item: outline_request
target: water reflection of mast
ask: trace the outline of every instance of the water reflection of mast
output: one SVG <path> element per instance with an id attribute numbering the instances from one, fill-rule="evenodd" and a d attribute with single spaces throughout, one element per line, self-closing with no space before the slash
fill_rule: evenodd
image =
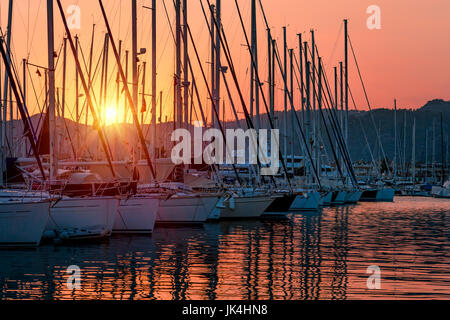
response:
<path id="1" fill-rule="evenodd" d="M 335 224 L 334 228 L 336 232 L 333 238 L 333 250 L 335 259 L 334 261 L 333 276 L 331 288 L 332 299 L 346 299 L 347 295 L 347 286 L 348 282 L 347 267 L 348 245 L 348 215 L 349 207 L 343 207 L 341 208 L 336 208 L 335 215 Z"/>
<path id="2" fill-rule="evenodd" d="M 172 280 L 173 290 L 173 300 L 186 300 L 186 293 L 188 286 L 189 282 L 187 278 L 189 261 L 188 262 L 189 250 L 189 242 L 185 245 L 178 245 L 174 248 L 177 250 L 183 249 L 182 253 L 178 252 L 174 253 L 175 258 L 174 271 L 172 276 L 173 282 Z"/>
<path id="3" fill-rule="evenodd" d="M 320 241 L 318 241 L 319 237 L 319 217 L 316 215 L 307 215 L 302 218 L 300 227 L 302 234 L 302 240 L 301 245 L 302 249 L 301 264 L 301 277 L 302 283 L 300 295 L 302 299 L 317 299 L 319 291 L 315 291 L 318 287 L 321 278 L 316 276 L 320 270 L 313 270 L 318 268 L 313 267 L 319 265 L 321 261 L 319 250 Z"/>

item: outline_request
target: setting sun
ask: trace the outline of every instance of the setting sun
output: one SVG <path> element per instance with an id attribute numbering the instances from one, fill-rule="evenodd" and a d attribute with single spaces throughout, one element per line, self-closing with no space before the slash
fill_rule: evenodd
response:
<path id="1" fill-rule="evenodd" d="M 104 125 L 109 125 L 113 124 L 117 122 L 117 116 L 118 114 L 116 106 L 110 105 L 106 107 L 106 108 L 103 115 L 104 116 L 103 121 Z"/>

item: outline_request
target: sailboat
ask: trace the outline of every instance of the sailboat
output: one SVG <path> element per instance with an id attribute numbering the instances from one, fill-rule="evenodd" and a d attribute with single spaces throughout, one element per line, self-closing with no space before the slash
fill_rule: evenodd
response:
<path id="1" fill-rule="evenodd" d="M 159 201 L 156 197 L 138 196 L 134 196 L 120 201 L 120 206 L 118 209 L 113 229 L 113 233 L 118 233 L 149 234 L 153 233 L 156 221 L 156 218 L 159 206 Z"/>
<path id="2" fill-rule="evenodd" d="M 442 187 L 434 186 L 433 185 L 431 193 L 433 197 L 440 198 L 450 198 L 450 180 L 448 180 L 448 181 L 444 183 Z"/>
<path id="3" fill-rule="evenodd" d="M 172 195 L 159 194 L 154 196 L 159 199 L 159 206 L 157 211 L 156 220 L 156 225 L 173 224 L 201 224 L 207 221 L 211 213 L 217 204 L 220 198 L 214 194 L 210 196 L 198 194 L 188 194 L 176 193 Z"/>
<path id="4" fill-rule="evenodd" d="M 274 200 L 270 195 L 264 194 L 248 194 L 250 195 L 232 193 L 227 196 L 223 202 L 223 206 L 221 209 L 221 219 L 231 219 L 254 218 L 260 218 L 269 207 Z"/>
<path id="5" fill-rule="evenodd" d="M 306 192 L 301 192 L 297 196 L 290 209 L 290 210 L 295 211 L 315 211 L 319 210 L 320 201 L 321 199 L 321 195 L 319 192 L 315 191 L 304 191 Z"/>
<path id="6" fill-rule="evenodd" d="M 15 196 L 6 190 L 0 191 L 0 247 L 32 247 L 40 244 L 49 215 L 50 200 L 45 200 L 29 199 Z"/>

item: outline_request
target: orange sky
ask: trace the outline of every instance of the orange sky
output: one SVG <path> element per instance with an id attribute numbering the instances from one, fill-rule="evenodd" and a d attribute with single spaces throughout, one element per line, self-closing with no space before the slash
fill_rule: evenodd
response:
<path id="1" fill-rule="evenodd" d="M 430 99 L 439 98 L 450 100 L 450 39 L 450 21 L 448 17 L 450 2 L 443 0 L 417 1 L 413 0 L 317 0 L 313 1 L 299 0 L 262 0 L 273 32 L 281 45 L 282 25 L 288 25 L 289 47 L 297 49 L 296 33 L 306 32 L 308 41 L 310 37 L 309 30 L 315 28 L 318 47 L 326 65 L 330 80 L 332 79 L 332 69 L 343 57 L 343 41 L 342 20 L 348 17 L 350 36 L 355 48 L 371 102 L 373 107 L 392 107 L 393 99 L 397 98 L 400 107 L 419 107 Z M 29 62 L 46 66 L 46 0 L 16 0 L 14 9 L 13 50 L 18 67 L 21 68 L 21 59 L 29 55 Z M 164 91 L 164 117 L 172 117 L 172 78 L 174 70 L 174 48 L 161 0 L 157 0 L 158 16 L 158 91 Z M 249 58 L 233 0 L 223 1 L 223 23 L 232 48 L 234 60 L 242 87 L 247 95 L 249 86 Z M 62 0 L 64 8 L 76 3 L 81 9 L 81 29 L 73 32 L 79 34 L 84 53 L 88 55 L 92 24 L 97 24 L 94 62 L 98 59 L 102 46 L 105 29 L 97 1 L 91 0 Z M 131 49 L 130 36 L 130 21 L 131 1 L 103 0 L 111 21 L 116 42 L 120 39 L 125 41 L 127 49 Z M 208 36 L 198 0 L 188 0 L 191 31 L 196 39 L 205 67 L 209 76 L 209 51 Z M 141 58 L 149 65 L 151 60 L 150 11 L 142 9 L 142 5 L 151 6 L 151 0 L 138 0 L 139 47 L 146 47 L 148 53 Z M 260 76 L 266 79 L 266 36 L 262 18 L 258 12 L 260 66 Z M 370 30 L 366 27 L 367 7 L 375 4 L 381 8 L 381 30 Z M 350 66 L 350 83 L 359 108 L 367 109 L 353 62 Z M 55 47 L 59 49 L 64 35 L 55 0 Z M 111 54 L 110 59 L 110 105 L 115 105 L 115 72 Z M 68 109 L 73 109 L 73 89 L 69 87 L 74 78 L 73 63 L 69 61 Z M 40 104 L 44 100 L 42 95 L 43 81 L 35 75 L 36 69 L 30 69 L 32 80 L 40 97 Z M 6 29 L 8 0 L 0 0 L 1 29 Z M 248 30 L 250 19 L 250 1 L 239 0 Z M 282 86 L 279 81 L 279 86 L 276 110 L 283 110 Z M 27 101 L 33 113 L 37 111 L 34 95 Z M 165 0 L 172 22 L 174 13 L 171 0 Z M 61 86 L 62 71 L 59 65 L 57 72 L 57 86 Z M 204 93 L 205 87 L 198 71 L 197 80 Z M 147 90 L 150 94 L 150 69 L 148 69 Z M 227 119 L 232 120 L 232 112 L 227 110 Z M 195 57 L 191 49 L 191 58 L 196 66 Z M 205 93 L 204 103 L 209 103 Z M 31 86 L 30 78 L 26 83 Z M 225 97 L 224 89 L 221 97 Z"/>

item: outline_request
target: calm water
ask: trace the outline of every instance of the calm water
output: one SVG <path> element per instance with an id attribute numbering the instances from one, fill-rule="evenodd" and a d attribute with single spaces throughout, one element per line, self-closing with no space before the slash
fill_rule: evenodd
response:
<path id="1" fill-rule="evenodd" d="M 210 224 L 197 228 L 157 229 L 152 237 L 114 237 L 104 244 L 55 247 L 51 245 L 24 251 L 0 251 L 0 299 L 372 299 L 387 298 L 391 299 L 450 298 L 450 201 L 424 198 L 397 198 L 395 203 L 365 203 L 355 206 L 328 208 L 319 213 L 292 214 L 287 221 L 269 221 L 225 222 Z M 381 268 L 381 290 L 367 290 L 367 266 L 376 265 Z M 81 290 L 68 290 L 66 283 L 69 276 L 66 272 L 69 265 L 78 265 L 81 269 Z"/>

